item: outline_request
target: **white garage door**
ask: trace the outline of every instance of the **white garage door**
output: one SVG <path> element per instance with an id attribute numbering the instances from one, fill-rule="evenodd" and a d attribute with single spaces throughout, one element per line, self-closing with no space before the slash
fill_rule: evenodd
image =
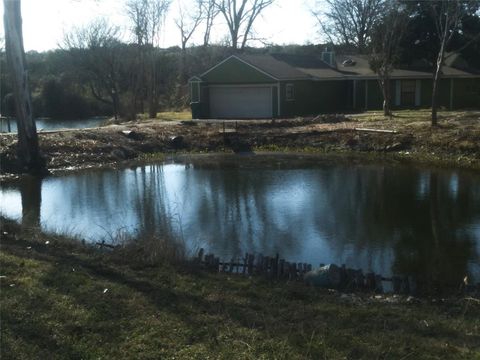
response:
<path id="1" fill-rule="evenodd" d="M 272 87 L 210 87 L 210 113 L 211 117 L 220 119 L 225 118 L 271 118 L 273 114 L 272 111 Z"/>

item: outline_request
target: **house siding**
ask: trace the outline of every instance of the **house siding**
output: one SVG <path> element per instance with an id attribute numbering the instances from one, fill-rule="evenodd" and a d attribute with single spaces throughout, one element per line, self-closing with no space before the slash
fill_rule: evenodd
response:
<path id="1" fill-rule="evenodd" d="M 197 103 L 191 103 L 192 118 L 195 119 L 204 119 L 209 117 L 210 115 L 209 102 L 210 104 L 209 97 L 209 90 L 208 86 L 204 83 L 201 83 L 200 90 L 200 98 L 201 102 Z"/>
<path id="2" fill-rule="evenodd" d="M 301 116 L 332 112 L 338 111 L 340 109 L 346 109 L 348 105 L 348 97 L 340 95 L 349 91 L 349 84 L 345 81 L 285 81 L 280 84 L 281 104 L 281 117 L 290 117 L 298 115 Z M 286 84 L 294 84 L 295 94 L 294 100 L 286 100 Z"/>
<path id="3" fill-rule="evenodd" d="M 302 116 L 343 111 L 381 110 L 383 106 L 383 96 L 377 79 L 345 80 L 278 80 L 264 72 L 233 57 L 223 62 L 192 82 L 200 81 L 200 102 L 191 103 L 193 118 L 210 118 L 210 85 L 253 86 L 271 86 L 272 94 L 272 105 L 273 117 L 287 117 Z M 448 109 L 471 108 L 480 108 L 480 78 L 457 78 L 452 81 L 448 78 L 442 78 L 440 82 L 438 92 L 438 106 Z M 391 80 L 390 86 L 391 94 L 391 105 L 393 109 L 419 107 L 427 108 L 431 106 L 432 98 L 432 79 L 412 79 L 407 80 L 416 80 L 415 106 L 407 106 L 397 103 L 396 99 L 401 97 L 397 93 L 401 88 L 397 83 L 397 79 Z M 287 100 L 287 84 L 294 84 L 294 99 Z M 197 97 L 197 88 L 192 88 L 192 95 Z"/>
<path id="4" fill-rule="evenodd" d="M 480 78 L 474 79 L 455 79 L 453 85 L 453 109 L 468 108 L 480 108 Z"/>
<path id="5" fill-rule="evenodd" d="M 348 99 L 348 106 L 342 109 L 345 110 L 355 109 L 357 110 L 381 110 L 383 107 L 383 96 L 377 80 L 357 80 L 356 93 L 356 104 L 355 108 L 353 106 L 353 98 L 350 97 L 348 91 L 343 93 Z M 453 79 L 453 102 L 452 100 L 453 109 L 466 108 L 478 108 L 480 103 L 480 79 L 476 78 L 470 79 Z M 433 81 L 430 79 L 421 79 L 419 86 L 419 104 L 415 106 L 416 108 L 423 107 L 431 107 Z M 451 79 L 445 78 L 440 80 L 440 84 L 438 90 L 438 106 L 449 109 L 450 105 Z M 391 95 L 391 105 L 393 109 L 412 108 L 412 106 L 396 105 L 395 100 L 397 93 L 396 81 L 402 80 L 392 80 L 390 85 Z M 365 105 L 366 92 L 365 83 L 368 82 L 368 93 L 367 98 L 369 102 Z M 353 92 L 353 80 L 350 86 Z"/>

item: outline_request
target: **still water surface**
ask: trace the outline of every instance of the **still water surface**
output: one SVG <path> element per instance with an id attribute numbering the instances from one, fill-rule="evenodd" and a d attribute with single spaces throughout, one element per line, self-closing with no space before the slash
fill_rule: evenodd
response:
<path id="1" fill-rule="evenodd" d="M 78 235 L 88 241 L 108 240 L 116 236 L 158 234 L 182 240 L 191 251 L 202 247 L 224 258 L 241 255 L 246 251 L 273 255 L 277 252 L 286 259 L 316 264 L 332 262 L 385 274 L 408 274 L 431 281 L 461 281 L 466 274 L 480 282 L 480 174 L 455 170 L 420 169 L 405 166 L 371 165 L 327 161 L 315 156 L 200 156 L 163 163 L 117 170 L 92 171 L 38 180 L 26 178 L 17 183 L 2 186 L 0 193 L 0 212 L 30 225 L 39 225 L 46 230 Z"/>
<path id="2" fill-rule="evenodd" d="M 92 117 L 92 118 L 73 120 L 67 120 L 43 118 L 39 118 L 35 119 L 36 125 L 38 131 L 46 130 L 69 129 L 78 129 L 96 127 L 101 126 L 102 122 L 103 124 L 107 118 L 105 117 Z M 6 119 L 0 119 L 0 132 L 8 132 L 8 125 Z M 17 131 L 17 127 L 16 120 L 12 118 L 10 121 L 10 131 L 16 133 Z"/>

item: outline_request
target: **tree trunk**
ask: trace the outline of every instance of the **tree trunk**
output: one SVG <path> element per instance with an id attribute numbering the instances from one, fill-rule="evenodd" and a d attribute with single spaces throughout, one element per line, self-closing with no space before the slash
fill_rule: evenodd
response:
<path id="1" fill-rule="evenodd" d="M 390 116 L 392 116 L 391 107 L 391 101 L 390 80 L 390 76 L 387 72 L 382 70 L 378 72 L 379 80 L 379 84 L 382 92 L 383 98 L 383 112 L 385 117 Z"/>
<path id="2" fill-rule="evenodd" d="M 149 55 L 150 59 L 150 71 L 148 75 L 148 80 L 149 84 L 148 89 L 148 104 L 149 118 L 157 118 L 157 79 L 155 57 L 154 49 L 152 48 Z"/>
<path id="3" fill-rule="evenodd" d="M 433 81 L 432 98 L 431 126 L 438 126 L 437 110 L 438 104 L 437 105 L 438 95 L 438 90 L 441 77 L 442 68 L 444 60 L 445 48 L 445 35 L 442 41 L 441 45 L 437 59 L 436 69 Z"/>
<path id="4" fill-rule="evenodd" d="M 438 124 L 437 111 L 438 103 L 437 105 L 438 91 L 439 83 L 441 76 L 441 66 L 437 60 L 437 66 L 434 77 L 433 81 L 432 98 L 431 122 L 432 127 L 433 126 L 437 126 Z M 440 58 L 440 53 L 439 56 Z"/>
<path id="5" fill-rule="evenodd" d="M 112 102 L 112 108 L 115 121 L 116 120 L 118 119 L 119 109 L 119 98 L 118 93 L 116 89 L 115 88 L 112 92 L 111 96 Z"/>
<path id="6" fill-rule="evenodd" d="M 180 76 L 179 80 L 182 85 L 186 82 L 187 78 L 186 71 L 186 42 L 184 42 L 182 41 L 181 53 L 179 70 Z"/>
<path id="7" fill-rule="evenodd" d="M 40 229 L 41 225 L 41 195 L 42 179 L 37 177 L 28 176 L 21 178 L 19 184 L 22 206 L 22 227 L 30 229 Z"/>
<path id="8" fill-rule="evenodd" d="M 47 171 L 45 165 L 45 161 L 40 153 L 36 125 L 33 118 L 33 112 L 30 91 L 28 83 L 28 73 L 26 69 L 23 41 L 21 11 L 21 1 L 14 1 L 4 0 L 4 22 L 7 59 L 13 83 L 15 103 L 18 134 L 18 152 L 19 170 L 23 172 L 28 172 L 34 174 L 45 174 Z"/>
<path id="9" fill-rule="evenodd" d="M 383 80 L 384 84 L 383 83 L 384 91 L 384 101 L 383 106 L 384 116 L 390 116 L 392 115 L 391 108 L 391 98 L 390 85 L 390 81 L 389 77 L 385 77 Z"/>

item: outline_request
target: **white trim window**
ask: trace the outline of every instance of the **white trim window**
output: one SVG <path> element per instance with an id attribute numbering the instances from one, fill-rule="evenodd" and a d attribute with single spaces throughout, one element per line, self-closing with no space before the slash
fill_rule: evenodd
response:
<path id="1" fill-rule="evenodd" d="M 294 101 L 295 99 L 295 89 L 294 84 L 293 84 L 289 83 L 291 84 L 286 84 L 286 101 Z"/>
<path id="2" fill-rule="evenodd" d="M 198 81 L 191 81 L 190 86 L 190 93 L 191 103 L 200 103 L 200 90 L 201 92 L 200 86 L 200 82 Z"/>

